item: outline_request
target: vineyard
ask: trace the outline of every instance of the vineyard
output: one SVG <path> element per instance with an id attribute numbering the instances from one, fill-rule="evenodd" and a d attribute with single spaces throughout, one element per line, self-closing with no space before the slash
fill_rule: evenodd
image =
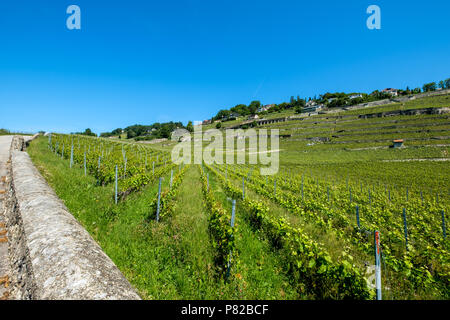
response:
<path id="1" fill-rule="evenodd" d="M 367 119 L 358 117 L 356 110 L 335 117 L 320 115 L 306 119 L 262 126 L 269 129 L 276 128 L 288 135 L 280 142 L 280 170 L 276 175 L 262 176 L 258 165 L 215 165 L 172 164 L 170 147 L 161 144 L 149 145 L 75 135 L 54 134 L 40 138 L 31 144 L 28 151 L 37 167 L 74 215 L 90 233 L 145 299 L 376 299 L 374 263 L 377 250 L 375 244 L 375 230 L 379 232 L 382 299 L 450 299 L 450 258 L 447 231 L 449 204 L 448 132 L 450 123 L 446 114 L 414 115 Z M 439 107 L 445 105 L 448 95 L 404 106 L 408 109 L 432 105 Z M 399 137 L 408 141 L 408 147 L 397 150 L 388 147 L 386 142 Z M 390 110 L 396 106 L 389 105 L 376 110 Z"/>

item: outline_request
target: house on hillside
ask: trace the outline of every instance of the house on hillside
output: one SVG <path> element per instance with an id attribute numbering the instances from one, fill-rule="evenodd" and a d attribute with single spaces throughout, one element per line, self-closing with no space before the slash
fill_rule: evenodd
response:
<path id="1" fill-rule="evenodd" d="M 262 112 L 267 111 L 271 108 L 275 106 L 275 104 L 270 104 L 262 106 L 257 109 L 257 113 L 258 113 Z"/>
<path id="2" fill-rule="evenodd" d="M 259 116 L 256 114 L 248 116 L 248 120 L 254 120 L 259 119 Z"/>
<path id="3" fill-rule="evenodd" d="M 397 140 L 393 140 L 393 146 L 392 144 L 391 148 L 399 148 L 403 147 L 404 140 L 402 139 L 395 139 Z"/>
<path id="4" fill-rule="evenodd" d="M 207 125 L 212 123 L 212 122 L 209 118 L 208 120 L 204 120 L 202 123 L 202 125 Z"/>
<path id="5" fill-rule="evenodd" d="M 362 98 L 363 97 L 362 94 L 355 94 L 353 95 L 352 95 L 348 98 L 351 99 Z"/>
<path id="6" fill-rule="evenodd" d="M 381 92 L 386 94 L 390 94 L 392 96 L 398 96 L 398 90 L 396 89 L 391 88 L 387 88 L 381 91 Z"/>
<path id="7" fill-rule="evenodd" d="M 311 107 L 317 105 L 317 102 L 315 100 L 311 100 L 307 102 L 306 103 L 306 107 Z"/>
<path id="8" fill-rule="evenodd" d="M 318 111 L 322 109 L 323 107 L 323 105 L 311 105 L 313 106 L 309 106 L 302 109 L 302 113 L 313 113 Z"/>

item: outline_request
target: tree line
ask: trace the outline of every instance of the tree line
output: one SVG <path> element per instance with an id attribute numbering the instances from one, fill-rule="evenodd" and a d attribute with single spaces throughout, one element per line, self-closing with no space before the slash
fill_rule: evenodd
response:
<path id="1" fill-rule="evenodd" d="M 238 116 L 246 116 L 258 114 L 263 115 L 270 113 L 283 111 L 289 109 L 294 109 L 296 113 L 301 113 L 309 101 L 313 105 L 322 105 L 328 108 L 333 108 L 351 106 L 358 104 L 392 98 L 392 93 L 375 90 L 369 94 L 365 93 L 350 93 L 338 92 L 332 93 L 328 92 L 317 96 L 307 98 L 303 98 L 291 96 L 289 102 L 283 102 L 278 104 L 274 104 L 267 110 L 262 111 L 261 108 L 263 106 L 261 102 L 257 100 L 253 101 L 248 105 L 243 104 L 239 104 L 229 109 L 222 109 L 218 111 L 216 115 L 212 117 L 212 121 L 220 120 L 225 121 L 235 120 Z M 396 90 L 397 94 L 401 96 L 421 93 L 435 91 L 439 89 L 450 89 L 450 78 L 436 82 L 425 83 L 422 88 L 418 87 L 411 90 L 408 85 L 405 89 L 400 89 Z"/>

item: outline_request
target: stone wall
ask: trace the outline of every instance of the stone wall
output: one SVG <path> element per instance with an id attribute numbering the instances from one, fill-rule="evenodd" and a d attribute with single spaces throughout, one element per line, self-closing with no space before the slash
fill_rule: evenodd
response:
<path id="1" fill-rule="evenodd" d="M 11 289 L 11 299 L 49 299 L 53 300 L 68 299 L 91 300 L 114 299 L 141 299 L 134 289 L 115 265 L 88 233 L 72 215 L 50 187 L 34 166 L 27 153 L 22 151 L 25 146 L 24 137 L 15 137 L 11 147 L 11 160 L 9 164 L 7 215 L 7 226 L 10 239 Z"/>

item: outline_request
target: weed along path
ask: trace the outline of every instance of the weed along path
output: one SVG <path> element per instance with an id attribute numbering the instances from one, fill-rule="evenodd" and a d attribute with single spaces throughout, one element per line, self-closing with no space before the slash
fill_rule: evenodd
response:
<path id="1" fill-rule="evenodd" d="M 6 184 L 7 167 L 6 166 L 9 159 L 10 148 L 12 140 L 12 136 L 0 136 L 0 300 L 7 299 L 9 295 L 8 291 L 9 279 L 8 265 L 9 261 L 8 254 L 8 237 L 6 227 L 6 223 L 4 213 L 5 210 Z"/>

